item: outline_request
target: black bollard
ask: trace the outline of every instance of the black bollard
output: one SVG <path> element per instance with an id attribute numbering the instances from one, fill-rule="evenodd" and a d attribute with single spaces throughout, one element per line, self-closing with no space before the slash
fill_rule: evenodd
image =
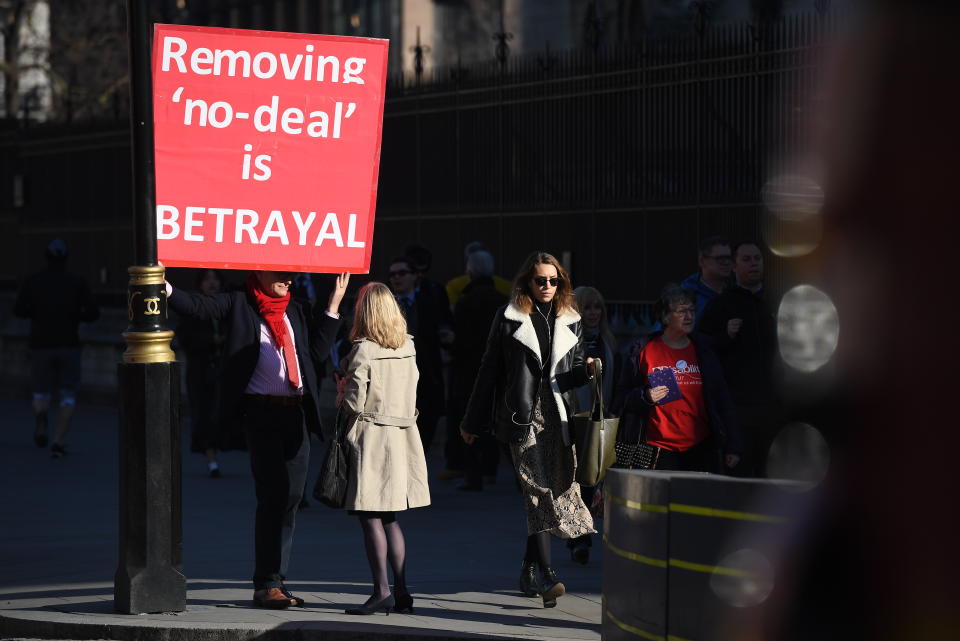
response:
<path id="1" fill-rule="evenodd" d="M 147 0 L 128 0 L 128 27 L 130 54 L 131 123 L 136 267 L 131 267 L 128 291 L 128 330 L 123 334 L 127 347 L 118 369 L 120 404 L 119 562 L 114 583 L 114 610 L 131 614 L 182 611 L 186 608 L 186 581 L 182 571 L 182 532 L 179 405 L 180 371 L 170 344 L 174 333 L 166 328 L 167 306 L 163 267 L 157 264 L 152 99 L 150 60 L 150 24 Z"/>
<path id="2" fill-rule="evenodd" d="M 124 333 L 128 348 L 118 369 L 120 388 L 120 500 L 119 539 L 120 561 L 115 575 L 114 606 L 118 612 L 133 614 L 159 612 L 184 611 L 186 604 L 186 582 L 182 570 L 182 522 L 179 400 L 180 370 L 169 345 L 174 332 L 162 330 L 160 318 L 166 318 L 166 297 L 163 289 L 163 267 L 132 267 L 128 311 L 132 319 L 131 330 Z"/>

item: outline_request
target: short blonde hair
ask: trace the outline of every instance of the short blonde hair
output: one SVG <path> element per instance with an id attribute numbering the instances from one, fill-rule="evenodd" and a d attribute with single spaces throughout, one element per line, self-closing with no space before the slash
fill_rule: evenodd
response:
<path id="1" fill-rule="evenodd" d="M 359 290 L 355 306 L 353 324 L 349 337 L 351 341 L 367 339 L 385 348 L 396 349 L 400 347 L 406 342 L 407 332 L 407 323 L 390 289 L 384 283 L 373 281 L 366 284 Z"/>

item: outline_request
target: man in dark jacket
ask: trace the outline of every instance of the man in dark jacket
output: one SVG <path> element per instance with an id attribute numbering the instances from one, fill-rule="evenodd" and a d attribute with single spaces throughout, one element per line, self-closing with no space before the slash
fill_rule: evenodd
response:
<path id="1" fill-rule="evenodd" d="M 205 320 L 227 321 L 229 328 L 224 346 L 224 374 L 221 387 L 220 416 L 225 425 L 241 425 L 246 435 L 257 499 L 255 537 L 254 606 L 281 609 L 304 602 L 287 591 L 283 583 L 288 567 L 296 514 L 305 485 L 309 455 L 308 430 L 323 434 L 317 393 L 319 382 L 315 364 L 326 359 L 340 324 L 338 309 L 349 281 L 349 274 L 340 274 L 324 313 L 312 314 L 289 296 L 293 273 L 264 271 L 250 273 L 245 290 L 206 296 L 166 288 L 170 307 L 179 313 Z"/>
<path id="2" fill-rule="evenodd" d="M 706 305 L 723 291 L 726 287 L 730 278 L 732 262 L 732 254 L 729 241 L 720 236 L 711 236 L 702 240 L 699 247 L 698 256 L 699 271 L 689 276 L 681 283 L 682 287 L 695 293 L 696 299 L 697 321 L 701 318 Z"/>
<path id="3" fill-rule="evenodd" d="M 453 314 L 455 333 L 453 352 L 451 391 L 447 418 L 446 467 L 450 470 L 464 469 L 465 482 L 457 489 L 468 490 L 481 490 L 484 481 L 491 484 L 495 479 L 499 456 L 499 446 L 492 434 L 484 433 L 471 446 L 464 443 L 459 433 L 459 426 L 479 368 L 493 321 L 499 309 L 508 302 L 508 298 L 499 291 L 493 278 L 494 262 L 492 255 L 484 250 L 476 250 L 467 259 L 468 284 L 462 291 L 460 300 L 455 304 Z"/>
<path id="4" fill-rule="evenodd" d="M 51 457 L 58 458 L 66 453 L 63 442 L 75 409 L 76 401 L 76 389 L 80 381 L 81 363 L 81 348 L 78 333 L 78 323 L 95 321 L 99 316 L 99 310 L 85 281 L 79 276 L 66 271 L 67 247 L 62 239 L 56 238 L 46 248 L 47 269 L 27 278 L 19 291 L 13 311 L 16 316 L 31 319 L 30 337 L 33 402 L 35 421 L 34 442 L 39 447 L 45 447 L 47 443 L 48 412 L 54 385 L 59 389 L 59 408 L 56 428 L 51 446 Z"/>
<path id="5" fill-rule="evenodd" d="M 408 331 L 414 338 L 419 376 L 417 391 L 418 426 L 425 454 L 429 451 L 439 419 L 446 413 L 445 392 L 443 376 L 442 345 L 453 342 L 452 318 L 445 290 L 434 282 L 421 279 L 421 274 L 414 259 L 409 257 L 398 257 L 391 261 L 389 272 L 389 284 L 407 321 Z"/>
<path id="6" fill-rule="evenodd" d="M 779 415 L 776 320 L 774 312 L 764 294 L 763 283 L 763 255 L 757 242 L 745 241 L 734 246 L 734 271 L 736 282 L 707 305 L 698 326 L 699 330 L 713 338 L 715 350 L 720 358 L 746 443 L 743 460 L 736 471 L 741 476 L 762 476 L 767 452 L 775 432 Z"/>

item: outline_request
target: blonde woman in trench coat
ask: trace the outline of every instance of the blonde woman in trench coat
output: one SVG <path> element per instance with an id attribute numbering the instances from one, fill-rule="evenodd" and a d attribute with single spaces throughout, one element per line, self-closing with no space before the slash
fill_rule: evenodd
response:
<path id="1" fill-rule="evenodd" d="M 351 334 L 352 350 L 346 359 L 345 376 L 338 381 L 341 409 L 347 413 L 345 443 L 349 463 L 346 509 L 358 517 L 363 531 L 366 551 L 373 576 L 373 594 L 361 607 L 346 610 L 347 614 L 368 615 L 380 611 L 413 612 L 413 600 L 405 584 L 405 541 L 395 512 L 430 505 L 425 458 L 417 427 L 416 390 L 419 376 L 416 364 L 416 352 L 401 311 L 387 285 L 372 281 L 359 291 Z M 390 590 L 387 571 L 388 562 L 393 572 L 393 594 Z"/>

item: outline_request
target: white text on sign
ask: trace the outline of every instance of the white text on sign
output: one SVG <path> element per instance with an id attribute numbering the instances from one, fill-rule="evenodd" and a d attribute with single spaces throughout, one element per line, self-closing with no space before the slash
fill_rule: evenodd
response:
<path id="1" fill-rule="evenodd" d="M 314 211 L 305 212 L 272 210 L 261 225 L 261 215 L 255 210 L 209 207 L 186 207 L 181 218 L 181 213 L 176 207 L 168 205 L 157 205 L 157 240 L 181 239 L 185 241 L 240 244 L 249 243 L 263 245 L 274 243 L 290 245 L 292 237 L 296 245 L 322 247 L 326 242 L 337 247 L 365 248 L 365 242 L 357 239 L 357 215 L 352 213 L 346 216 L 346 236 L 340 221 L 345 217 L 334 212 L 327 212 L 322 218 Z"/>

